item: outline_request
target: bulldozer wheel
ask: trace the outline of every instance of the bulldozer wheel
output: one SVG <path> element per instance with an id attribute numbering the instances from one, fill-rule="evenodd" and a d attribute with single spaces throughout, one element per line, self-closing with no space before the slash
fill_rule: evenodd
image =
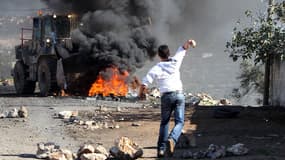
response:
<path id="1" fill-rule="evenodd" d="M 58 88 L 56 78 L 57 60 L 52 58 L 44 58 L 46 59 L 42 59 L 39 63 L 38 70 L 38 79 L 40 92 L 41 96 L 47 96 L 57 92 Z"/>
<path id="2" fill-rule="evenodd" d="M 27 74 L 28 74 L 25 70 L 26 67 L 25 66 L 22 61 L 17 61 L 14 68 L 14 77 L 13 75 L 14 80 L 14 84 L 17 94 L 33 94 L 35 90 L 36 82 L 34 81 L 26 80 Z"/>

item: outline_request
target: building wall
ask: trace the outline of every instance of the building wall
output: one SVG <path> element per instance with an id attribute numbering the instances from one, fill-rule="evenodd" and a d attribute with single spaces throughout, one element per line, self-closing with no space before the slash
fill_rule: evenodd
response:
<path id="1" fill-rule="evenodd" d="M 273 60 L 273 62 L 271 67 L 271 71 L 270 90 L 270 97 L 271 103 L 272 105 L 281 106 L 285 106 L 285 61 L 281 61 L 279 57 L 275 57 Z"/>

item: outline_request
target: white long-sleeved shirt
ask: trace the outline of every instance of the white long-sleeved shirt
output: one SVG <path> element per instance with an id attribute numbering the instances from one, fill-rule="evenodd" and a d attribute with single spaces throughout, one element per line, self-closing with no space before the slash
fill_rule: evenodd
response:
<path id="1" fill-rule="evenodd" d="M 179 47 L 175 55 L 174 56 L 169 58 L 169 61 L 163 61 L 158 63 L 153 67 L 151 68 L 147 74 L 143 79 L 142 82 L 145 86 L 149 86 L 151 84 L 156 80 L 160 90 L 160 93 L 162 93 L 174 91 L 181 91 L 183 90 L 181 78 L 180 73 L 180 69 L 184 56 L 185 58 L 186 51 L 183 47 Z"/>

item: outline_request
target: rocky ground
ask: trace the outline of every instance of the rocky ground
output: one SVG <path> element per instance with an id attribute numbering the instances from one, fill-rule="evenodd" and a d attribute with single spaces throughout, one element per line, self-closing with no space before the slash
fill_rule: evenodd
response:
<path id="1" fill-rule="evenodd" d="M 28 118 L 6 118 L 0 119 L 0 160 L 34 160 L 37 149 L 37 143 L 42 142 L 54 142 L 64 148 L 69 149 L 75 153 L 81 145 L 86 143 L 91 144 L 101 144 L 108 149 L 114 145 L 114 140 L 122 136 L 126 136 L 132 139 L 142 147 L 144 152 L 142 159 L 156 159 L 156 149 L 155 149 L 158 132 L 159 120 L 159 108 L 149 105 L 145 102 L 136 103 L 132 102 L 103 101 L 78 97 L 64 97 L 60 98 L 54 97 L 17 97 L 10 95 L 3 95 L 0 98 L 0 112 L 6 111 L 25 106 L 28 110 Z M 285 113 L 283 109 L 263 108 L 249 108 L 233 107 L 241 112 L 236 118 L 224 119 L 219 119 L 213 118 L 213 113 L 216 107 L 192 107 L 188 106 L 186 112 L 185 131 L 192 136 L 191 147 L 187 149 L 177 149 L 175 153 L 179 154 L 185 151 L 195 152 L 201 150 L 206 150 L 210 144 L 230 146 L 239 143 L 243 143 L 249 149 L 249 153 L 245 156 L 221 158 L 227 160 L 246 160 L 250 159 L 255 160 L 280 160 L 285 159 Z M 58 118 L 57 114 L 62 111 L 79 111 L 79 120 L 84 121 L 92 120 L 94 121 L 107 122 L 107 126 L 93 128 L 66 120 Z"/>

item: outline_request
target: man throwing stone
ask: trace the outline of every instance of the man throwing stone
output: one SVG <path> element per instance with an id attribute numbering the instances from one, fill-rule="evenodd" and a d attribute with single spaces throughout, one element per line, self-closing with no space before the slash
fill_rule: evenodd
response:
<path id="1" fill-rule="evenodd" d="M 157 146 L 157 157 L 163 157 L 167 155 L 172 156 L 175 146 L 182 131 L 184 123 L 185 98 L 182 92 L 183 91 L 181 78 L 180 73 L 180 68 L 184 57 L 187 51 L 191 47 L 195 47 L 197 43 L 193 40 L 187 40 L 183 46 L 179 47 L 176 53 L 173 57 L 170 57 L 170 53 L 169 49 L 167 45 L 161 45 L 158 49 L 158 53 L 160 60 L 160 62 L 150 69 L 146 76 L 142 79 L 142 85 L 140 89 L 140 97 L 143 97 L 146 90 L 149 85 L 156 81 L 159 87 L 161 95 L 161 121 L 160 125 L 159 136 Z M 174 112 L 175 125 L 169 135 L 168 133 L 169 127 L 169 123 L 172 112 Z"/>

